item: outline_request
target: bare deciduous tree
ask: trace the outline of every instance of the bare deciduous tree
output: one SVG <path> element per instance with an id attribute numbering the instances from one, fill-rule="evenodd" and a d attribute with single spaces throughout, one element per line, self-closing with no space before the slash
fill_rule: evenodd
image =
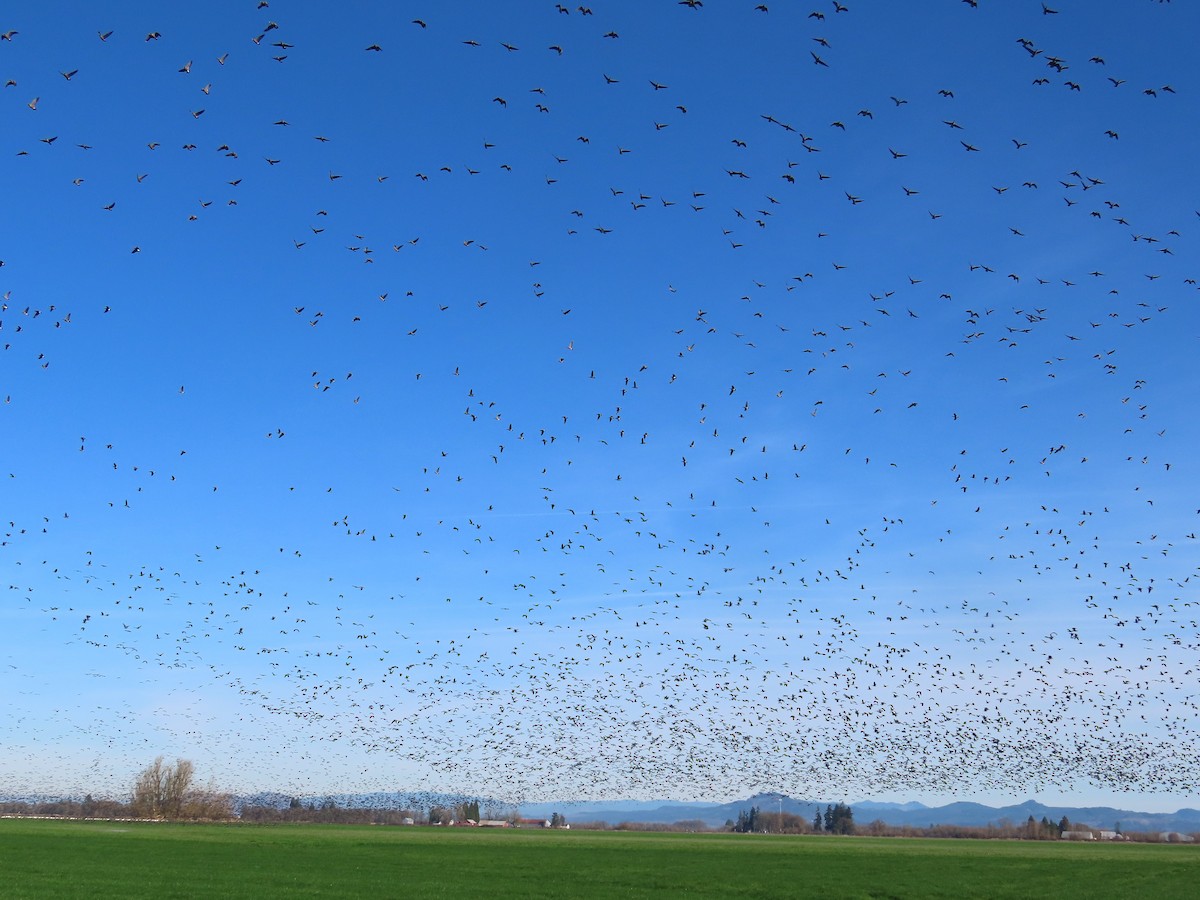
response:
<path id="1" fill-rule="evenodd" d="M 138 777 L 133 788 L 132 807 L 138 816 L 154 818 L 181 818 L 188 798 L 194 773 L 194 767 L 190 760 L 178 759 L 174 766 L 164 764 L 163 756 L 159 756 Z"/>

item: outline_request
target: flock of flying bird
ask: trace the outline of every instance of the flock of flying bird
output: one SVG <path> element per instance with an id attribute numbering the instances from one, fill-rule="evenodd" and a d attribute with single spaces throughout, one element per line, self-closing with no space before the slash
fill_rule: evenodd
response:
<path id="1" fill-rule="evenodd" d="M 1192 80 L 1130 48 L 1139 32 L 1168 33 L 1181 4 L 1117 4 L 939 2 L 914 21 L 877 2 L 787 3 L 537 3 L 518 14 L 477 4 L 312 21 L 283 0 L 255 0 L 213 22 L 0 22 L 0 156 L 10 215 L 0 243 L 0 421 L 14 449 L 0 490 L 6 633 L 0 680 L 12 704 L 5 790 L 120 790 L 149 757 L 180 754 L 233 790 L 453 790 L 508 797 L 721 796 L 772 789 L 800 796 L 997 793 L 1076 788 L 1194 794 L 1200 739 L 1194 426 L 1186 403 L 1196 316 L 1194 181 L 1177 146 Z"/>

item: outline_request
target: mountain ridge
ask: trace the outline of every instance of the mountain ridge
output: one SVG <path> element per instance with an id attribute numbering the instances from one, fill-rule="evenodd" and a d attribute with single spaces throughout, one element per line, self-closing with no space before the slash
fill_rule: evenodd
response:
<path id="1" fill-rule="evenodd" d="M 970 801 L 958 801 L 934 807 L 912 801 L 904 803 L 863 801 L 850 804 L 859 826 L 878 819 L 888 825 L 924 827 L 942 825 L 972 827 L 984 827 L 1003 823 L 1022 824 L 1031 816 L 1038 820 L 1045 817 L 1056 823 L 1066 816 L 1069 821 L 1097 828 L 1131 831 L 1200 831 L 1200 810 L 1186 807 L 1168 813 L 1152 813 L 1111 807 L 1051 805 L 1028 799 L 1008 806 L 994 807 Z M 834 801 L 798 799 L 774 793 L 754 795 L 745 799 L 721 804 L 688 804 L 643 802 L 620 807 L 614 802 L 602 808 L 585 802 L 522 805 L 522 812 L 536 816 L 558 811 L 575 821 L 602 821 L 612 825 L 624 822 L 644 824 L 697 820 L 709 827 L 720 827 L 729 821 L 736 821 L 738 814 L 756 806 L 764 813 L 782 812 L 811 817 Z"/>
<path id="2" fill-rule="evenodd" d="M 710 828 L 720 828 L 754 806 L 767 815 L 780 811 L 809 818 L 832 803 L 843 801 L 799 799 L 777 793 L 760 793 L 725 803 L 660 800 L 566 800 L 517 804 L 511 802 L 446 793 L 397 791 L 387 792 L 299 795 L 294 798 L 306 806 L 330 803 L 343 808 L 409 809 L 424 813 L 434 806 L 450 806 L 476 798 L 484 809 L 507 812 L 517 809 L 524 818 L 550 818 L 556 811 L 574 823 L 597 822 L 608 824 L 672 824 L 683 821 L 699 822 Z M 935 826 L 983 827 L 1004 824 L 1021 825 L 1031 817 L 1059 822 L 1064 816 L 1074 824 L 1104 829 L 1146 832 L 1200 832 L 1200 808 L 1182 807 L 1172 812 L 1153 813 L 1103 806 L 1073 806 L 1048 804 L 1030 798 L 997 808 L 972 801 L 957 801 L 933 807 L 917 802 L 883 802 L 861 801 L 849 804 L 859 826 L 878 820 L 890 826 L 930 827 Z M 287 807 L 295 796 L 277 791 L 233 795 L 236 810 L 249 806 Z M 78 797 L 0 794 L 0 802 L 36 803 L 83 799 Z"/>

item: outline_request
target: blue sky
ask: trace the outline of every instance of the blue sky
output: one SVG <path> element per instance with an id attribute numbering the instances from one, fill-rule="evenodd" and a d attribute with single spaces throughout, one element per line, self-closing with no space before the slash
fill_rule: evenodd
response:
<path id="1" fill-rule="evenodd" d="M 797 797 L 1007 801 L 1031 796 L 1159 809 L 1197 804 L 1195 371 L 1196 69 L 1188 39 L 1200 26 L 1192 4 L 1061 1 L 897 4 L 607 2 L 557 9 L 555 3 L 340 4 L 246 1 L 206 5 L 48 3 L 5 11 L 0 40 L 0 258 L 4 537 L 1 661 L 7 790 L 120 792 L 154 755 L 184 756 L 229 790 L 448 790 L 525 799 L 721 799 L 776 789 Z"/>

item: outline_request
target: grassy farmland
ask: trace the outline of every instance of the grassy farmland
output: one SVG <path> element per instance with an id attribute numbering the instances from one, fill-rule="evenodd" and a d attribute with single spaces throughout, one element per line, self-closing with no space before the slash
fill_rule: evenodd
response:
<path id="1" fill-rule="evenodd" d="M 316 826 L 178 825 L 140 823 L 0 820 L 0 897 L 416 897 L 640 897 L 644 896 L 731 897 L 949 897 L 1194 897 L 1200 878 L 1200 848 L 1190 846 L 804 837 L 744 835 Z"/>

